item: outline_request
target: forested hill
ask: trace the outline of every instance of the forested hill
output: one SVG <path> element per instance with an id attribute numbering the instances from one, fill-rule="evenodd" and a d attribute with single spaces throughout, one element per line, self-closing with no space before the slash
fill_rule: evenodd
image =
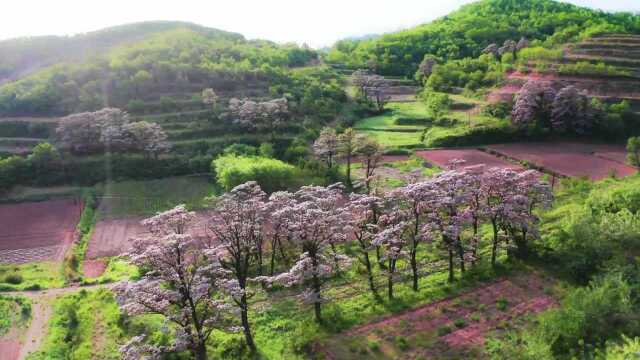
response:
<path id="1" fill-rule="evenodd" d="M 104 53 L 113 47 L 130 42 L 139 41 L 152 34 L 179 28 L 187 28 L 211 37 L 216 37 L 239 41 L 244 40 L 242 35 L 204 27 L 192 23 L 168 21 L 153 21 L 116 26 L 92 32 L 70 36 L 49 36 L 27 37 L 0 41 L 0 83 L 6 82 L 28 74 L 46 66 L 61 62 L 81 61 L 95 55 Z"/>
<path id="2" fill-rule="evenodd" d="M 0 42 L 0 67 L 6 82 L 0 82 L 0 116 L 62 115 L 82 111 L 96 110 L 105 106 L 113 106 L 127 109 L 131 104 L 141 108 L 143 103 L 158 105 L 161 99 L 174 103 L 199 101 L 193 97 L 202 92 L 203 88 L 212 88 L 221 96 L 275 97 L 281 95 L 277 90 L 280 86 L 300 79 L 292 79 L 291 69 L 314 63 L 318 55 L 313 50 L 292 45 L 282 45 L 260 40 L 247 40 L 240 35 L 181 22 L 153 22 L 127 25 L 69 38 L 35 38 Z"/>
<path id="3" fill-rule="evenodd" d="M 464 6 L 449 15 L 427 24 L 403 31 L 387 34 L 379 38 L 364 40 L 345 40 L 337 42 L 327 55 L 327 62 L 342 64 L 353 68 L 366 66 L 384 75 L 412 76 L 426 53 L 434 55 L 444 60 L 478 56 L 485 47 L 493 43 L 500 44 L 507 40 L 518 40 L 522 37 L 532 40 L 539 40 L 551 45 L 564 43 L 602 33 L 640 33 L 640 16 L 627 13 L 608 13 L 550 0 L 484 0 Z"/>

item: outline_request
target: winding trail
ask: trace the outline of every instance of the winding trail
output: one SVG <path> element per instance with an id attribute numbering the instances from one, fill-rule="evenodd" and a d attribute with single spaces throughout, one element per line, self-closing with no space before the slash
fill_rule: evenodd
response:
<path id="1" fill-rule="evenodd" d="M 16 343 L 19 348 L 19 352 L 15 355 L 10 353 L 10 357 L 5 360 L 24 360 L 29 354 L 38 350 L 47 334 L 49 321 L 53 312 L 52 304 L 55 299 L 61 296 L 79 291 L 83 289 L 97 289 L 106 288 L 111 289 L 119 283 L 111 283 L 109 284 L 103 284 L 87 286 L 75 286 L 37 291 L 29 291 L 7 292 L 2 294 L 17 296 L 23 296 L 32 300 L 32 311 L 30 324 L 25 331 L 20 331 L 15 334 L 7 335 L 6 338 L 0 338 L 0 354 L 5 352 L 4 346 L 11 347 L 15 347 Z"/>

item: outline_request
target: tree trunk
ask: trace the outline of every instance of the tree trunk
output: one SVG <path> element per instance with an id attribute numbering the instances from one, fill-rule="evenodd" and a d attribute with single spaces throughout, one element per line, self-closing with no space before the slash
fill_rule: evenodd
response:
<path id="1" fill-rule="evenodd" d="M 204 342 L 202 341 L 198 341 L 198 343 L 193 351 L 193 354 L 196 360 L 208 360 L 206 346 Z"/>
<path id="2" fill-rule="evenodd" d="M 318 261 L 314 253 L 312 256 L 312 262 L 314 269 L 312 280 L 312 286 L 315 293 L 317 297 L 314 302 L 314 306 L 315 318 L 316 322 L 322 323 L 321 308 L 320 296 L 321 286 L 320 280 L 317 274 L 318 266 Z"/>
<path id="3" fill-rule="evenodd" d="M 414 244 L 414 248 L 411 252 L 411 257 L 410 261 L 412 270 L 413 280 L 413 289 L 414 291 L 418 291 L 418 269 L 416 255 L 417 255 L 417 251 L 415 246 Z"/>
<path id="4" fill-rule="evenodd" d="M 350 189 L 352 187 L 351 174 L 351 154 L 347 154 L 347 170 L 346 168 L 347 184 Z"/>
<path id="5" fill-rule="evenodd" d="M 460 260 L 460 267 L 461 273 L 464 273 L 465 271 L 464 250 L 464 246 L 463 248 L 460 238 L 458 238 L 457 246 L 459 258 Z"/>
<path id="6" fill-rule="evenodd" d="M 375 294 L 377 293 L 377 290 L 375 286 L 373 277 L 371 261 L 370 262 L 369 253 L 364 249 L 363 248 L 364 261 L 366 268 L 368 276 L 369 285 L 372 292 Z"/>
<path id="7" fill-rule="evenodd" d="M 275 241 L 272 242 L 272 247 L 270 263 L 270 276 L 273 276 L 274 274 L 275 265 L 275 261 L 277 242 Z"/>
<path id="8" fill-rule="evenodd" d="M 394 272 L 393 260 L 389 259 L 389 270 L 387 273 L 388 276 L 387 281 L 387 293 L 389 296 L 389 300 L 393 300 L 393 270 Z"/>
<path id="9" fill-rule="evenodd" d="M 376 246 L 376 259 L 378 264 L 381 270 L 382 269 L 386 269 L 387 267 L 384 263 L 384 262 L 382 259 L 381 261 L 380 246 Z"/>
<path id="10" fill-rule="evenodd" d="M 498 236 L 498 230 L 497 226 L 496 221 L 495 219 L 492 219 L 493 235 L 492 250 L 491 263 L 492 267 L 495 267 L 497 254 Z"/>
<path id="11" fill-rule="evenodd" d="M 256 347 L 252 336 L 249 322 L 248 317 L 248 307 L 246 295 L 243 295 L 241 299 L 241 320 L 246 341 L 249 348 L 252 353 L 256 351 Z"/>
<path id="12" fill-rule="evenodd" d="M 450 247 L 448 251 L 449 255 L 449 264 L 448 268 L 449 272 L 449 276 L 448 280 L 449 282 L 453 282 L 455 280 L 454 269 L 454 260 L 453 262 L 454 257 L 453 252 L 451 248 Z"/>

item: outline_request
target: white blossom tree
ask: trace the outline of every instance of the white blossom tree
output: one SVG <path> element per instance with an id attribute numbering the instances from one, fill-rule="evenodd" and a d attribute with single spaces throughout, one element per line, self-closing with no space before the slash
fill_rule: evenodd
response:
<path id="1" fill-rule="evenodd" d="M 319 136 L 316 140 L 313 145 L 313 150 L 315 155 L 320 158 L 325 160 L 329 169 L 333 168 L 333 162 L 338 150 L 338 138 L 334 129 L 329 127 L 325 127 L 321 132 Z"/>

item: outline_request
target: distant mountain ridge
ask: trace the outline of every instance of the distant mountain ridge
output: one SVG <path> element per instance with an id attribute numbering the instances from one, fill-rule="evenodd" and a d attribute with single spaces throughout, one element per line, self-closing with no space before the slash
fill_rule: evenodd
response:
<path id="1" fill-rule="evenodd" d="M 182 28 L 191 30 L 211 38 L 223 38 L 241 41 L 245 39 L 242 35 L 202 26 L 193 23 L 173 21 L 151 21 L 115 26 L 99 30 L 71 36 L 44 36 L 16 38 L 0 41 L 0 84 L 18 79 L 45 67 L 62 62 L 79 62 L 94 56 L 105 54 L 113 47 L 142 40 L 153 34 Z"/>

